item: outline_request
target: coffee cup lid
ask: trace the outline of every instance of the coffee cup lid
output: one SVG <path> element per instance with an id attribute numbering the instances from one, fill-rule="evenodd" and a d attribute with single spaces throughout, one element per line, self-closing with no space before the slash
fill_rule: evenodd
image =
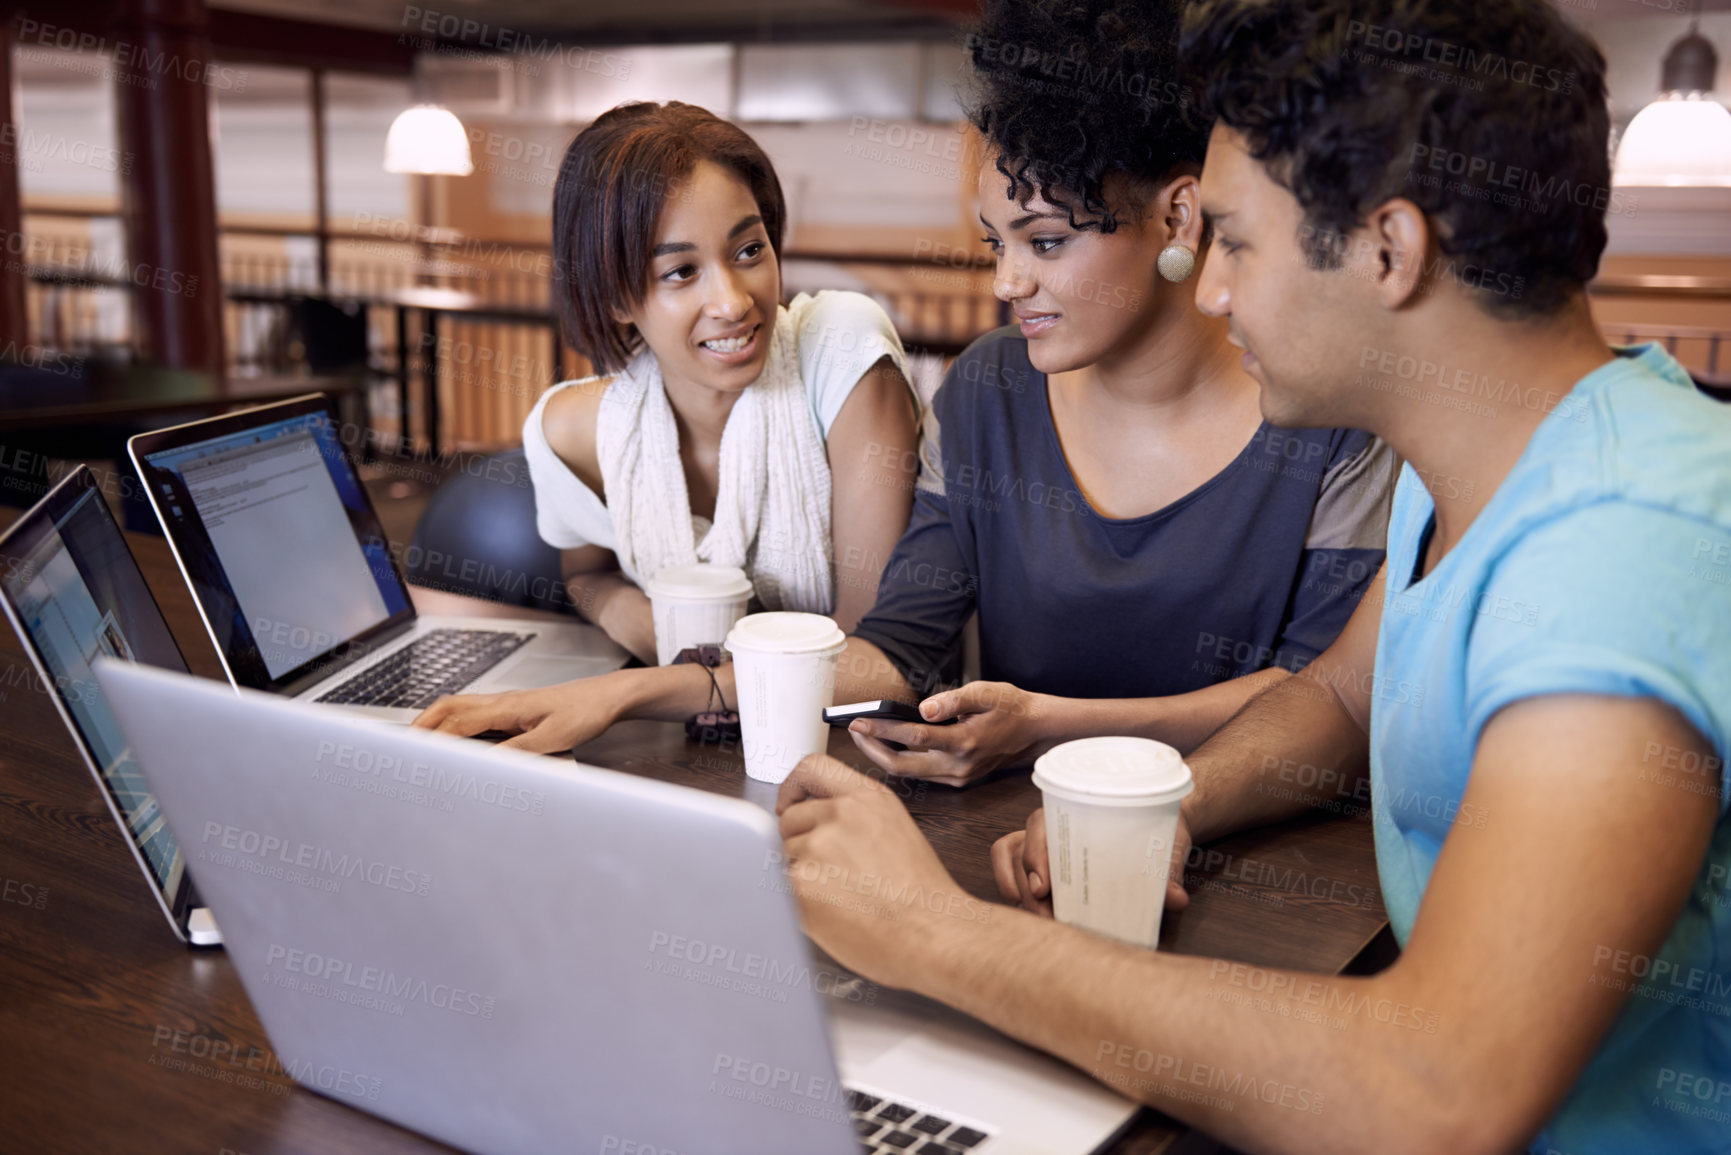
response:
<path id="1" fill-rule="evenodd" d="M 838 650 L 846 643 L 846 636 L 830 617 L 817 614 L 778 611 L 747 615 L 739 620 L 728 634 L 725 645 L 730 652 L 744 649 L 756 652 L 778 654 L 809 654 Z"/>
<path id="2" fill-rule="evenodd" d="M 730 566 L 696 563 L 666 567 L 660 570 L 645 584 L 645 591 L 652 597 L 694 598 L 719 600 L 750 596 L 753 591 L 753 584 L 741 568 Z"/>
<path id="3" fill-rule="evenodd" d="M 1085 802 L 1107 805 L 1149 805 L 1178 801 L 1191 793 L 1194 785 L 1190 770 L 1176 749 L 1152 739 L 1114 736 L 1080 739 L 1060 744 L 1036 760 L 1033 781 L 1036 786 Z"/>

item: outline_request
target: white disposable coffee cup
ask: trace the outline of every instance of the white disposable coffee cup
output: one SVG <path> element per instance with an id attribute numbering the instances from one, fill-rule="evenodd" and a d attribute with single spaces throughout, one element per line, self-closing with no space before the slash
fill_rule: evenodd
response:
<path id="1" fill-rule="evenodd" d="M 766 782 L 782 783 L 804 756 L 826 750 L 829 728 L 821 712 L 832 704 L 838 657 L 845 646 L 846 636 L 831 619 L 823 615 L 787 612 L 766 612 L 741 617 L 727 636 L 726 645 L 733 657 L 744 760 L 748 776 Z"/>
<path id="2" fill-rule="evenodd" d="M 750 579 L 737 567 L 700 563 L 667 567 L 657 572 L 644 586 L 651 599 L 658 665 L 669 665 L 682 649 L 703 645 L 721 645 L 735 623 L 745 615 L 754 588 Z"/>
<path id="3" fill-rule="evenodd" d="M 1036 761 L 1033 782 L 1043 793 L 1053 908 L 1056 920 L 1139 946 L 1156 948 L 1181 801 L 1194 790 L 1191 772 L 1176 749 L 1151 739 L 1131 737 L 1096 737 L 1059 744 Z"/>

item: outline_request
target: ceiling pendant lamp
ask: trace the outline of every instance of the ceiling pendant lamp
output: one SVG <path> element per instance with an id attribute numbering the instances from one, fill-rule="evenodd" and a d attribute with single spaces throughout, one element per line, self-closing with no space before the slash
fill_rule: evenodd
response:
<path id="1" fill-rule="evenodd" d="M 1673 187 L 1731 186 L 1731 112 L 1710 95 L 1714 88 L 1718 61 L 1713 45 L 1699 34 L 1697 21 L 1688 34 L 1671 46 L 1663 61 L 1660 97 L 1637 114 L 1624 132 L 1615 160 L 1613 182 L 1618 185 Z"/>
<path id="2" fill-rule="evenodd" d="M 400 113 L 389 129 L 385 147 L 384 170 L 393 173 L 466 176 L 474 172 L 468 139 L 460 120 L 449 110 L 435 104 L 419 104 Z"/>

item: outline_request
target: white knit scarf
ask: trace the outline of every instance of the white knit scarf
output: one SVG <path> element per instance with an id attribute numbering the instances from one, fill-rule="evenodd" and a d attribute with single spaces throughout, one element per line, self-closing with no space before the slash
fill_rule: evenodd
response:
<path id="1" fill-rule="evenodd" d="M 778 307 L 767 363 L 759 378 L 743 391 L 727 418 L 720 447 L 718 492 L 713 524 L 698 541 L 681 459 L 677 426 L 654 355 L 646 349 L 608 386 L 596 420 L 597 449 L 621 570 L 640 586 L 664 567 L 700 562 L 741 567 L 749 574 L 764 609 L 831 613 L 835 596 L 831 556 L 831 477 L 826 451 L 818 436 L 798 362 L 795 327 L 786 307 Z"/>

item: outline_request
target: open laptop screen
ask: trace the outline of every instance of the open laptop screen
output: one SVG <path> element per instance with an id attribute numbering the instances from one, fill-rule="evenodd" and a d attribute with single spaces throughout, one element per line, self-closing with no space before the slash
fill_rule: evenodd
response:
<path id="1" fill-rule="evenodd" d="M 90 668 L 101 655 L 184 672 L 186 664 L 121 534 L 87 471 L 80 469 L 0 538 L 0 587 L 12 617 L 36 659 L 84 751 L 174 919 L 180 919 L 184 859 Z"/>
<path id="2" fill-rule="evenodd" d="M 253 688 L 279 690 L 341 656 L 346 649 L 412 617 L 409 598 L 363 486 L 343 452 L 330 412 L 320 398 L 287 403 L 139 437 L 135 457 L 235 682 Z"/>

